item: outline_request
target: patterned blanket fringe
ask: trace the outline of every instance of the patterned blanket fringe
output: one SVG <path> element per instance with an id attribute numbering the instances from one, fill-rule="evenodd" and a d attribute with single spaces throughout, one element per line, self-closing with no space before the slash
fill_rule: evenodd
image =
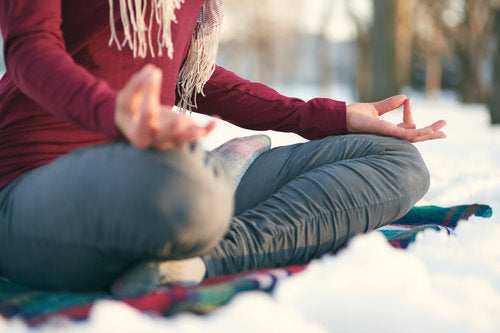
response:
<path id="1" fill-rule="evenodd" d="M 154 292 L 140 297 L 120 300 L 141 311 L 164 316 L 172 315 L 181 312 L 207 313 L 227 303 L 232 297 L 241 292 L 253 290 L 260 290 L 266 292 L 272 291 L 277 281 L 305 269 L 308 265 L 268 269 L 209 279 L 200 285 L 192 287 L 183 287 L 177 286 L 161 288 Z M 39 291 L 15 284 L 5 279 L 0 278 L 0 314 L 5 318 L 19 318 L 29 325 L 36 325 L 46 322 L 52 318 L 62 316 L 77 320 L 83 320 L 87 318 L 94 302 L 113 298 L 108 294 L 102 293 L 80 294 L 76 293 Z M 388 226 L 379 229 L 393 246 L 400 248 L 404 248 L 415 239 L 417 233 L 426 229 L 444 230 L 451 234 L 460 220 L 466 220 L 473 215 L 481 217 L 491 217 L 492 213 L 491 207 L 484 205 L 464 205 L 446 208 L 434 206 L 414 207 L 405 217 Z"/>

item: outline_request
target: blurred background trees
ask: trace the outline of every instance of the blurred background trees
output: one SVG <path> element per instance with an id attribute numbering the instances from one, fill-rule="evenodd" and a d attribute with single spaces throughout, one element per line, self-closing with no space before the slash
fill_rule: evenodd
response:
<path id="1" fill-rule="evenodd" d="M 430 98 L 451 92 L 464 103 L 483 103 L 488 105 L 492 123 L 500 124 L 500 0 L 225 0 L 225 18 L 218 63 L 248 79 L 265 83 L 284 91 L 294 91 L 291 86 L 328 97 L 352 101 L 375 101 L 403 91 L 421 92 Z M 4 71 L 4 65 L 0 60 L 0 73 Z"/>
<path id="2" fill-rule="evenodd" d="M 492 123 L 500 123 L 500 0 L 225 0 L 226 11 L 224 35 L 220 53 L 220 63 L 244 77 L 282 88 L 290 84 L 315 85 L 321 94 L 334 98 L 345 98 L 346 94 L 352 99 L 363 101 L 375 101 L 408 89 L 418 90 L 432 98 L 440 95 L 443 91 L 452 92 L 464 103 L 486 103 L 490 107 Z"/>

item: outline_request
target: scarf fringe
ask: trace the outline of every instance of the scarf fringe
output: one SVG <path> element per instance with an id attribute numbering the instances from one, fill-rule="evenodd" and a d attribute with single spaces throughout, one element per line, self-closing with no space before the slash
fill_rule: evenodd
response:
<path id="1" fill-rule="evenodd" d="M 178 23 L 174 12 L 181 7 L 185 0 L 120 0 L 120 12 L 124 35 L 123 41 L 119 41 L 116 30 L 113 6 L 113 0 L 108 0 L 110 9 L 110 24 L 111 34 L 109 42 L 109 47 L 114 43 L 120 51 L 127 45 L 133 52 L 134 58 L 138 57 L 145 58 L 149 52 L 152 57 L 156 57 L 151 33 L 154 22 L 159 26 L 157 38 L 157 56 L 162 57 L 164 47 L 169 58 L 173 60 L 173 48 L 171 23 Z M 203 87 L 214 72 L 221 30 L 220 23 L 212 27 L 207 27 L 199 20 L 192 38 L 186 59 L 179 73 L 177 88 L 180 99 L 179 107 L 184 111 L 197 107 L 196 94 L 203 94 Z M 145 22 L 148 1 L 151 3 L 149 24 Z M 200 16 L 206 12 L 204 7 Z M 222 0 L 219 5 L 222 6 Z"/>
<path id="2" fill-rule="evenodd" d="M 173 48 L 171 27 L 171 23 L 178 23 L 174 12 L 181 7 L 185 0 L 149 0 L 151 3 L 149 24 L 145 22 L 148 0 L 119 0 L 121 21 L 123 27 L 124 39 L 121 43 L 117 36 L 115 24 L 113 5 L 113 0 L 108 0 L 110 9 L 110 22 L 111 36 L 108 45 L 111 46 L 114 42 L 120 52 L 126 44 L 133 52 L 134 59 L 136 57 L 146 58 L 148 49 L 152 57 L 156 57 L 151 34 L 154 21 L 159 26 L 157 38 L 158 52 L 158 57 L 163 55 L 163 48 L 167 48 L 167 55 L 171 60 L 173 57 Z"/>
<path id="3" fill-rule="evenodd" d="M 221 30 L 221 25 L 214 27 L 211 33 L 204 36 L 200 26 L 195 33 L 192 38 L 190 47 L 184 64 L 179 73 L 177 85 L 177 90 L 180 97 L 179 105 L 182 110 L 192 110 L 192 108 L 197 108 L 197 94 L 204 96 L 203 87 L 210 78 L 215 70 L 215 65 L 216 61 Z"/>

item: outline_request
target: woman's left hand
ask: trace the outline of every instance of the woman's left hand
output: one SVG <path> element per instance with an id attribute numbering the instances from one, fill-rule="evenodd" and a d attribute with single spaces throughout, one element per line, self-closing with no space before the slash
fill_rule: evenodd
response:
<path id="1" fill-rule="evenodd" d="M 349 133 L 368 133 L 395 137 L 404 139 L 410 142 L 416 142 L 442 138 L 446 137 L 445 133 L 440 130 L 446 125 L 446 121 L 440 120 L 427 127 L 417 129 L 412 116 L 411 107 L 411 101 L 404 95 L 397 95 L 376 103 L 358 103 L 347 105 L 347 128 Z M 379 116 L 403 106 L 403 121 L 397 125 L 385 120 L 381 120 Z"/>
<path id="2" fill-rule="evenodd" d="M 165 150 L 177 145 L 193 142 L 206 136 L 215 127 L 215 120 L 204 126 L 200 126 L 187 116 L 172 111 L 172 107 L 161 105 L 160 101 L 162 77 L 162 72 L 158 69 L 151 65 L 146 65 L 142 70 L 132 76 L 125 86 L 117 95 L 115 109 L 115 124 L 127 140 L 135 147 L 141 149 L 153 148 L 160 150 Z"/>

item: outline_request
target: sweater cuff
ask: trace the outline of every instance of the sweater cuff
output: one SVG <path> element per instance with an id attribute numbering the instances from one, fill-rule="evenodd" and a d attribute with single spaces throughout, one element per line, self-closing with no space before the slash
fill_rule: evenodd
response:
<path id="1" fill-rule="evenodd" d="M 116 99 L 117 93 L 113 91 L 112 97 L 107 99 L 101 106 L 101 109 L 103 113 L 103 121 L 102 125 L 101 132 L 110 138 L 117 141 L 126 141 L 126 139 L 116 125 L 115 120 L 115 115 Z"/>
<path id="2" fill-rule="evenodd" d="M 312 125 L 309 132 L 304 134 L 303 136 L 310 140 L 315 139 L 319 139 L 330 136 L 347 134 L 346 102 L 342 101 L 338 101 L 326 98 L 316 98 L 306 103 L 310 106 L 311 121 Z"/>

